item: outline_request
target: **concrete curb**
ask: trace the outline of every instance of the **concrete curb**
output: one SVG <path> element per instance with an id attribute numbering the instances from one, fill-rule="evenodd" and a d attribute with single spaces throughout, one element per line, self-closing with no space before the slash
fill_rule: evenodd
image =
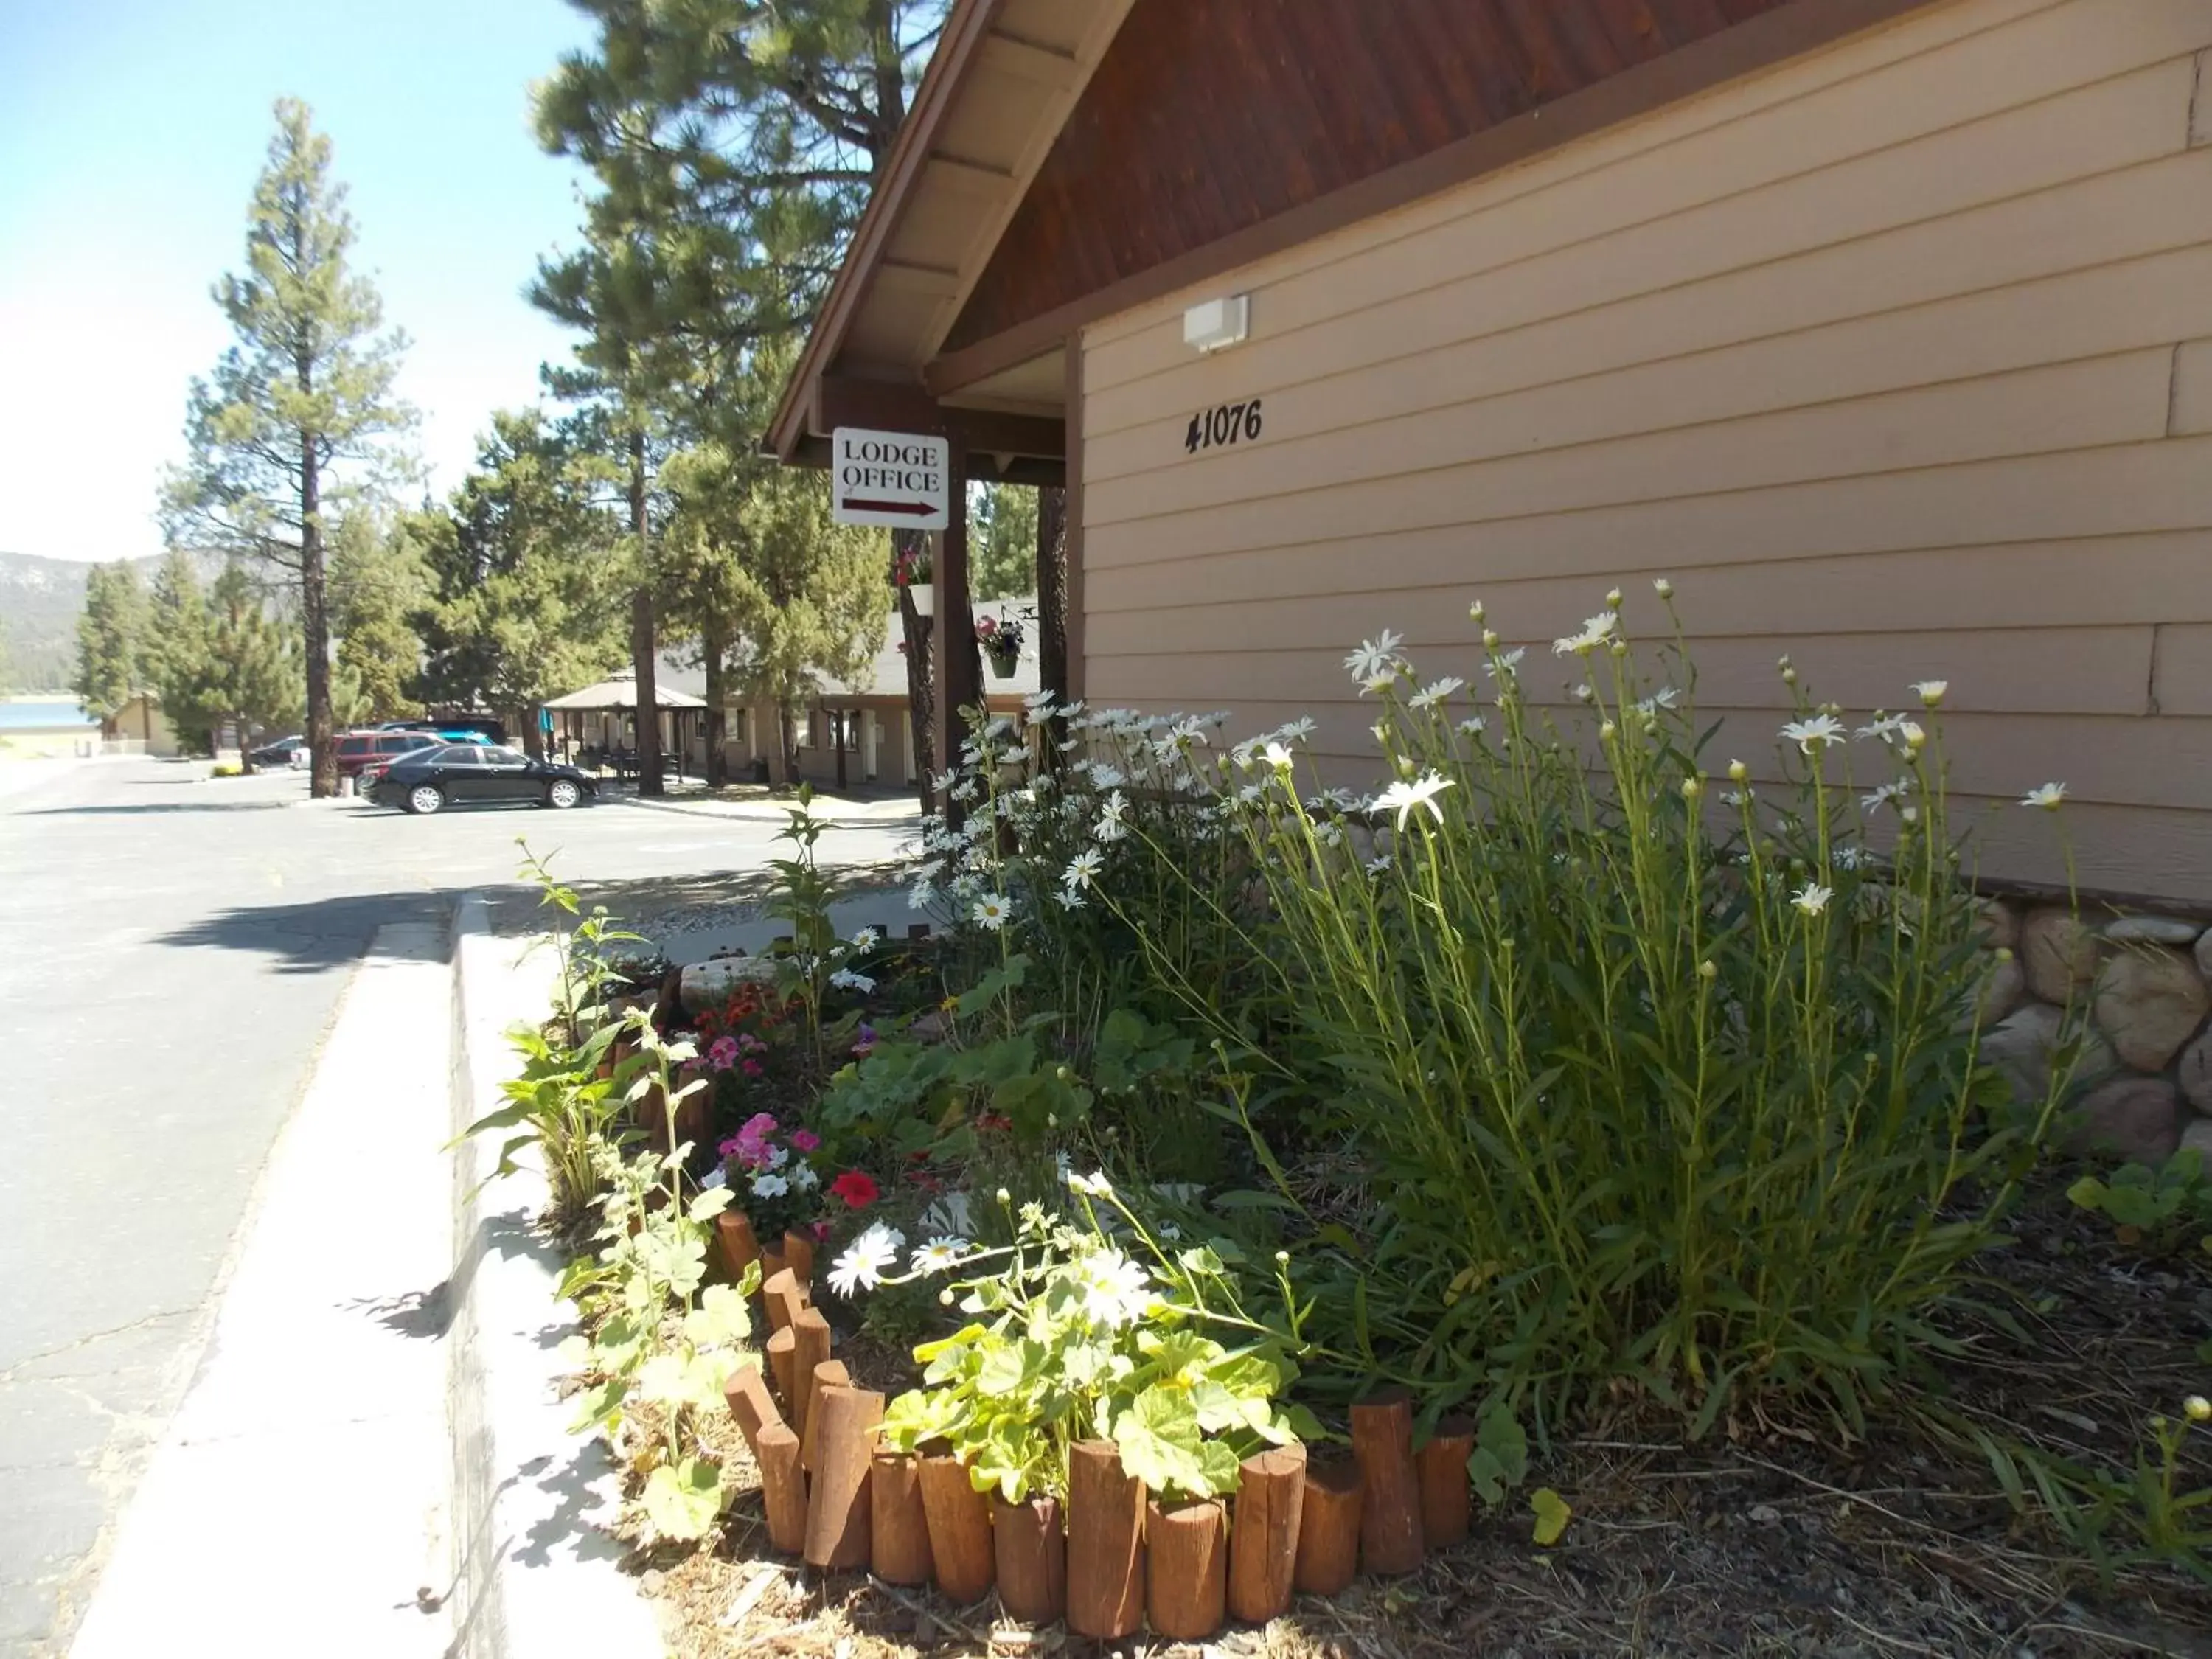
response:
<path id="1" fill-rule="evenodd" d="M 605 1528 L 618 1504 L 619 1479 L 602 1441 L 569 1433 L 573 1407 L 558 1398 L 558 1345 L 576 1328 L 570 1309 L 554 1295 L 562 1262 L 531 1224 L 547 1202 L 546 1182 L 534 1165 L 474 1190 L 496 1162 L 496 1146 L 477 1139 L 454 1150 L 455 1233 L 448 1405 L 453 1442 L 453 1636 L 448 1659 L 560 1659 L 586 1653 L 597 1659 L 651 1659 L 665 1651 L 652 1610 L 617 1565 L 623 1551 Z M 555 967 L 550 955 L 493 935 L 483 896 L 470 893 L 457 904 L 452 932 L 454 977 L 452 1104 L 454 1133 L 497 1104 L 509 1062 L 504 1033 L 516 1023 L 544 1017 Z"/>
<path id="2" fill-rule="evenodd" d="M 781 804 L 651 799 L 632 795 L 602 795 L 600 803 L 732 821 L 785 823 L 790 809 Z M 918 828 L 921 815 L 917 806 L 903 800 L 878 803 L 830 802 L 817 799 L 815 815 L 826 823 L 844 827 L 886 827 L 911 818 Z"/>

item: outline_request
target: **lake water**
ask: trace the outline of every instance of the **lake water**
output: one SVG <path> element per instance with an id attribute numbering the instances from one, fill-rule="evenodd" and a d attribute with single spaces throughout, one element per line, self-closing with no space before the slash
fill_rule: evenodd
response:
<path id="1" fill-rule="evenodd" d="M 74 698 L 0 698 L 0 732 L 97 727 L 97 724 Z"/>

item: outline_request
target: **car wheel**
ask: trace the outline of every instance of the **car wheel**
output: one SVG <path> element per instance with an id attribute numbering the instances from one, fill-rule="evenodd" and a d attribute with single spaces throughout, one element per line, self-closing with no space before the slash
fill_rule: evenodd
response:
<path id="1" fill-rule="evenodd" d="M 445 805 L 445 797 L 441 790 L 434 785 L 423 784 L 416 787 L 409 792 L 406 799 L 407 811 L 422 816 L 434 813 Z"/>
<path id="2" fill-rule="evenodd" d="M 575 806 L 580 799 L 580 791 L 574 781 L 564 779 L 557 779 L 548 787 L 545 796 L 545 805 L 550 808 L 565 810 Z"/>

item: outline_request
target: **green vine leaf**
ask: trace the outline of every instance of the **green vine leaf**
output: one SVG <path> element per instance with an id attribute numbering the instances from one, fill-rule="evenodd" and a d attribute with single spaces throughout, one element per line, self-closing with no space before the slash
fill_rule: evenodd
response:
<path id="1" fill-rule="evenodd" d="M 1533 1538 L 1537 1546 L 1547 1547 L 1558 1543 L 1571 1516 L 1571 1507 L 1553 1489 L 1545 1486 L 1531 1493 L 1530 1504 L 1534 1517 Z"/>
<path id="2" fill-rule="evenodd" d="M 655 1534 L 670 1540 L 690 1541 L 705 1536 L 721 1511 L 724 1499 L 720 1468 L 709 1460 L 688 1456 L 674 1465 L 664 1465 L 653 1470 L 646 1483 L 642 1500 L 647 1520 Z"/>

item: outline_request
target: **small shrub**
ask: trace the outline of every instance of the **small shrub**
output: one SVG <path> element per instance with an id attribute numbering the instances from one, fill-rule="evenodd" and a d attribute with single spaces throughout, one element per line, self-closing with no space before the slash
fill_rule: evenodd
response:
<path id="1" fill-rule="evenodd" d="M 2154 1255 L 2166 1255 L 2193 1245 L 2212 1254 L 2212 1182 L 2205 1179 L 2201 1153 L 2192 1147 L 2177 1152 L 2155 1169 L 2135 1163 L 2121 1167 L 2105 1181 L 2090 1175 L 2079 1179 L 2068 1190 L 2069 1199 L 2081 1208 L 2106 1216 L 2112 1223 L 2120 1243 Z"/>

